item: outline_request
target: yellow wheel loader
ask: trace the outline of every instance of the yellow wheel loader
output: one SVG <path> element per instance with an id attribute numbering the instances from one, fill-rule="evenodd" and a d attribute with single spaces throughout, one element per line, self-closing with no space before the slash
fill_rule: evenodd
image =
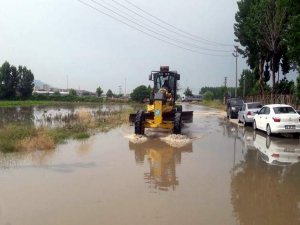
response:
<path id="1" fill-rule="evenodd" d="M 146 128 L 159 128 L 171 130 L 175 134 L 180 134 L 181 132 L 182 123 L 191 123 L 193 120 L 193 111 L 182 111 L 182 106 L 176 104 L 177 96 L 178 81 L 180 80 L 180 74 L 177 73 L 177 71 L 169 71 L 169 66 L 161 66 L 159 71 L 152 71 L 148 79 L 154 82 L 153 89 L 149 99 L 149 103 L 147 105 L 146 110 L 140 110 L 134 114 L 130 114 L 129 119 L 130 122 L 134 123 L 135 134 L 139 134 L 143 135 Z"/>

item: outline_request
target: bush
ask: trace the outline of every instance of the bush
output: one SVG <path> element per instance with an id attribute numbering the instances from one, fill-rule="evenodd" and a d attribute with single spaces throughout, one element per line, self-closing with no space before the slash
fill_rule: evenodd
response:
<path id="1" fill-rule="evenodd" d="M 206 91 L 203 95 L 203 99 L 206 101 L 210 101 L 213 100 L 214 96 L 212 92 L 210 91 Z"/>
<path id="2" fill-rule="evenodd" d="M 131 96 L 131 99 L 138 102 L 144 102 L 142 101 L 146 98 L 149 98 L 150 97 L 151 89 L 147 88 L 145 85 L 141 85 L 134 89 L 130 96 Z"/>

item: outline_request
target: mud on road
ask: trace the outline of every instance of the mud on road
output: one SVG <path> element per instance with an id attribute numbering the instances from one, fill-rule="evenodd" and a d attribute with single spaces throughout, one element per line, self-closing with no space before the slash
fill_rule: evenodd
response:
<path id="1" fill-rule="evenodd" d="M 133 127 L 126 125 L 108 132 L 97 134 L 84 141 L 70 141 L 57 147 L 54 151 L 40 151 L 25 153 L 2 154 L 0 158 L 0 224 L 21 225 L 55 225 L 68 224 L 77 225 L 120 224 L 124 225 L 183 224 L 221 224 L 225 225 L 240 224 L 272 225 L 277 224 L 299 224 L 300 208 L 299 149 L 299 140 L 272 138 L 268 140 L 264 134 L 235 126 L 227 121 L 223 112 L 199 106 L 186 104 L 183 109 L 194 110 L 194 122 L 183 127 L 183 136 L 175 136 L 163 131 L 159 132 L 147 129 L 145 137 L 133 136 Z M 272 160 L 271 149 L 287 149 L 282 151 L 290 154 L 285 159 L 278 157 Z M 265 146 L 269 142 L 269 149 Z"/>

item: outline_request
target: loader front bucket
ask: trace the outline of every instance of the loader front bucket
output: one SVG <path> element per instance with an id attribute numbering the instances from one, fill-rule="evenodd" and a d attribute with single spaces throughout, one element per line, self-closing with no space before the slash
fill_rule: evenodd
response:
<path id="1" fill-rule="evenodd" d="M 182 122 L 185 123 L 192 123 L 193 121 L 193 111 L 183 111 L 181 117 Z M 163 116 L 163 121 L 174 121 L 175 112 L 169 112 L 167 113 L 163 113 L 162 118 Z M 154 113 L 152 112 L 145 112 L 145 114 L 144 115 L 146 120 L 149 119 L 154 120 Z M 135 123 L 136 113 L 134 113 L 129 115 L 129 122 L 131 123 Z"/>

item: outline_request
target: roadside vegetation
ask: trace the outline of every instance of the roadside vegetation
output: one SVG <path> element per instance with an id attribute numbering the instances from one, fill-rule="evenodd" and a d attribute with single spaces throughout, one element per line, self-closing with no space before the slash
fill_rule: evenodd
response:
<path id="1" fill-rule="evenodd" d="M 287 95 L 293 98 L 293 104 L 297 107 L 300 103 L 300 29 L 300 5 L 299 0 L 240 0 L 237 2 L 238 10 L 235 16 L 234 32 L 237 44 L 236 49 L 239 55 L 245 58 L 249 68 L 241 71 L 238 81 L 237 96 L 243 96 L 246 98 L 252 96 L 263 98 L 268 95 Z M 202 87 L 199 93 L 204 97 L 205 93 L 209 91 L 213 93 L 213 99 L 223 101 L 224 97 L 229 97 L 234 96 L 235 91 L 235 87 L 229 87 L 225 77 L 223 86 L 213 87 Z M 297 78 L 294 82 L 294 77 L 290 75 L 297 73 Z M 187 90 L 186 95 L 192 94 Z M 274 97 L 271 101 L 275 101 Z"/>
<path id="2" fill-rule="evenodd" d="M 204 100 L 198 104 L 202 105 L 212 108 L 218 109 L 224 111 L 226 110 L 226 108 L 224 104 L 219 100 Z"/>
<path id="3" fill-rule="evenodd" d="M 63 124 L 63 126 L 51 128 L 43 126 L 39 127 L 34 126 L 32 123 L 12 123 L 4 125 L 0 129 L 0 151 L 3 152 L 30 151 L 35 150 L 47 150 L 54 149 L 58 143 L 63 143 L 68 139 L 85 139 L 97 132 L 106 132 L 113 128 L 119 126 L 128 121 L 128 116 L 131 110 L 125 109 L 124 110 L 101 113 L 95 115 L 87 111 L 81 111 L 73 115 L 71 120 Z"/>

